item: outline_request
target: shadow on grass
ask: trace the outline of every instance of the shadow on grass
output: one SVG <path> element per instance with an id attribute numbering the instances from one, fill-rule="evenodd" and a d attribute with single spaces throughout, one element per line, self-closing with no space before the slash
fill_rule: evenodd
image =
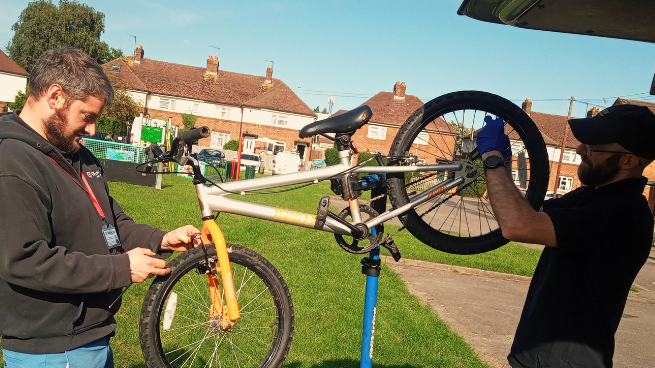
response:
<path id="1" fill-rule="evenodd" d="M 310 366 L 310 368 L 360 368 L 360 361 L 356 360 L 348 359 L 336 359 L 334 360 L 328 360 L 315 365 Z M 373 366 L 377 368 L 420 368 L 424 366 L 417 366 L 408 364 L 398 365 L 381 365 L 374 362 Z M 288 362 L 283 365 L 284 368 L 298 368 L 304 365 L 299 362 Z"/>
<path id="2" fill-rule="evenodd" d="M 356 368 L 360 367 L 360 362 L 355 360 L 349 359 L 339 359 L 335 360 L 328 360 L 318 364 L 310 366 L 309 368 Z M 373 366 L 377 368 L 420 368 L 423 366 L 418 366 L 406 364 L 402 365 L 380 365 L 374 363 Z M 298 368 L 303 366 L 302 362 L 286 362 L 283 366 L 283 368 Z M 147 368 L 144 362 L 139 364 L 133 365 L 129 368 Z"/>

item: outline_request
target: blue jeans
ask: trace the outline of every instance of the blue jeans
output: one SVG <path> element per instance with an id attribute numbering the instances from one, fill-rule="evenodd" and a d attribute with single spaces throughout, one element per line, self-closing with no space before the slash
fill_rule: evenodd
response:
<path id="1" fill-rule="evenodd" d="M 5 368 L 114 368 L 113 355 L 109 342 L 109 338 L 103 338 L 90 343 L 75 349 L 60 353 L 50 354 L 29 354 L 16 352 L 3 349 L 3 355 Z"/>

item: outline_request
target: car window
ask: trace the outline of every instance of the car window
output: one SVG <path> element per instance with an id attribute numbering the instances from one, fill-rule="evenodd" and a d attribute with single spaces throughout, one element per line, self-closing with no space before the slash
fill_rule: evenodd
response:
<path id="1" fill-rule="evenodd" d="M 246 160 L 259 161 L 259 158 L 257 156 L 251 155 L 242 154 L 241 157 L 242 160 Z"/>

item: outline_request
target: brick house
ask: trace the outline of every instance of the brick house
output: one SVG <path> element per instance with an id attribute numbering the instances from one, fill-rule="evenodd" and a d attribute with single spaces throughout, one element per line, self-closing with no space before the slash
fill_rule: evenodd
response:
<path id="1" fill-rule="evenodd" d="M 29 73 L 10 58 L 0 49 L 0 112 L 4 112 L 8 111 L 8 103 L 13 103 L 18 92 L 27 90 L 26 89 Z"/>
<path id="2" fill-rule="evenodd" d="M 548 190 L 553 191 L 556 184 L 558 193 L 565 193 L 582 185 L 578 177 L 577 170 L 582 159 L 574 152 L 581 143 L 573 136 L 569 128 L 561 164 L 559 181 L 556 177 L 559 163 L 560 153 L 565 131 L 568 127 L 567 116 L 549 114 L 532 111 L 532 102 L 527 98 L 522 105 L 522 109 L 528 113 L 539 129 L 546 144 L 550 169 L 550 177 Z M 655 112 L 655 103 L 619 98 L 612 105 L 631 104 L 646 106 Z M 652 210 L 655 205 L 655 187 L 647 186 L 643 194 L 648 198 Z M 655 163 L 651 163 L 645 170 L 644 174 L 651 182 L 655 181 Z M 598 108 L 593 108 L 586 115 L 590 118 L 602 110 Z M 519 146 L 522 142 L 512 140 L 513 151 L 515 151 L 514 145 Z"/>
<path id="3" fill-rule="evenodd" d="M 355 133 L 352 138 L 360 151 L 377 152 L 388 154 L 392 143 L 399 129 L 410 115 L 424 104 L 417 96 L 405 94 L 406 84 L 397 81 L 392 92 L 382 91 L 363 103 L 372 109 L 373 114 L 369 122 Z M 442 119 L 439 118 L 428 124 L 415 141 L 410 152 L 425 162 L 432 163 L 442 159 L 452 160 L 457 136 L 457 131 Z M 346 110 L 339 110 L 333 116 L 346 112 Z"/>
<path id="4" fill-rule="evenodd" d="M 300 139 L 297 134 L 301 128 L 315 120 L 315 113 L 281 80 L 272 77 L 273 69 L 269 64 L 265 76 L 249 75 L 219 70 L 218 57 L 209 56 L 206 68 L 171 63 L 144 58 L 143 48 L 139 45 L 135 55 L 114 60 L 103 65 L 110 77 L 119 79 L 135 100 L 141 103 L 145 115 L 165 120 L 171 117 L 173 125 L 183 126 L 181 113 L 189 113 L 197 116 L 195 126 L 208 126 L 211 131 L 210 137 L 199 140 L 199 146 L 222 148 L 225 143 L 240 136 L 244 139 L 243 152 L 250 153 L 257 147 L 265 147 L 272 151 L 297 151 L 303 157 L 311 139 Z"/>
<path id="5" fill-rule="evenodd" d="M 556 179 L 562 144 L 565 132 L 568 127 L 567 116 L 556 115 L 532 111 L 532 101 L 528 98 L 522 104 L 522 108 L 532 119 L 540 131 L 546 144 L 547 154 L 549 162 L 550 176 L 548 187 L 548 191 L 553 191 L 557 185 L 557 193 L 566 193 L 581 186 L 577 173 L 578 166 L 581 162 L 581 158 L 575 152 L 580 143 L 571 133 L 569 129 L 567 136 L 566 144 L 562 158 L 559 181 Z M 519 144 L 513 142 L 513 151 L 515 151 L 514 147 Z"/>

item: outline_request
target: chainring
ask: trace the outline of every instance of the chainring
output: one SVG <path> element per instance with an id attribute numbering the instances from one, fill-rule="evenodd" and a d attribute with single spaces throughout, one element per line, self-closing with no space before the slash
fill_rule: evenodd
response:
<path id="1" fill-rule="evenodd" d="M 340 247 L 346 251 L 353 254 L 363 254 L 369 252 L 380 244 L 383 236 L 383 225 L 378 225 L 379 230 L 376 235 L 370 235 L 363 239 L 355 239 L 353 236 L 351 244 L 346 240 L 343 235 L 335 234 L 335 238 Z M 371 207 L 366 205 L 359 205 L 359 212 L 368 215 L 368 219 L 376 217 L 380 214 Z M 349 207 L 345 207 L 338 215 L 340 218 L 344 219 L 352 215 Z M 359 247 L 359 241 L 366 242 L 368 240 L 369 244 L 363 247 Z"/>

